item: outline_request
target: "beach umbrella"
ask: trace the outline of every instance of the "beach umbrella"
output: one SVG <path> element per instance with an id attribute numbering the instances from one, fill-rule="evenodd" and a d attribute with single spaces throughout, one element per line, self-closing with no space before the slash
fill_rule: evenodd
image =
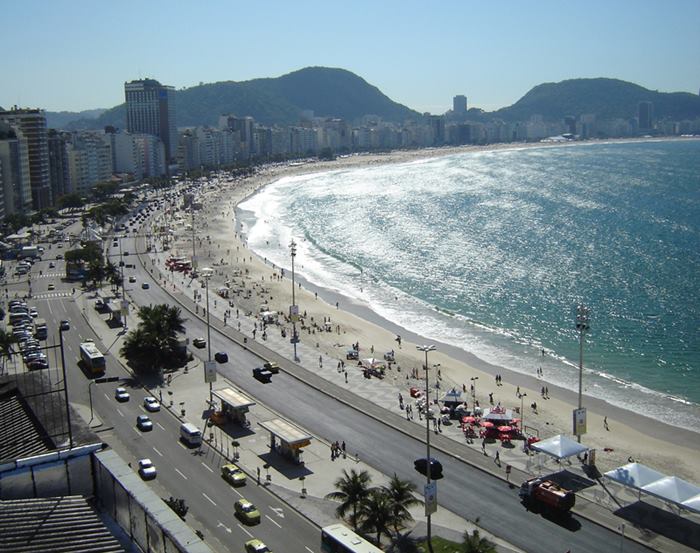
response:
<path id="1" fill-rule="evenodd" d="M 506 433 L 510 432 L 514 429 L 510 426 L 508 425 L 505 425 L 497 427 L 497 429 L 499 432 Z"/>
<path id="2" fill-rule="evenodd" d="M 470 416 L 466 416 L 462 417 L 462 422 L 468 424 L 474 424 L 476 421 L 476 417 Z"/>
<path id="3" fill-rule="evenodd" d="M 483 427 L 486 428 L 493 428 L 495 424 L 489 421 L 483 421 L 479 424 Z"/>

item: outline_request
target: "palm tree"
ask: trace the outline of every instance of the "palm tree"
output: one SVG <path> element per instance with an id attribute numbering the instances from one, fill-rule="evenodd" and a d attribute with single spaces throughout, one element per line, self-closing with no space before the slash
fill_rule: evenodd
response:
<path id="1" fill-rule="evenodd" d="M 379 546 L 382 534 L 391 537 L 389 526 L 393 521 L 393 509 L 392 500 L 384 490 L 375 488 L 370 490 L 368 497 L 361 503 L 359 516 L 363 521 L 362 526 L 362 530 L 366 532 L 373 530 L 376 534 L 376 542 Z"/>
<path id="2" fill-rule="evenodd" d="M 421 553 L 424 549 L 419 547 L 419 540 L 410 535 L 410 531 L 403 534 L 398 534 L 392 541 L 387 550 L 388 553 Z"/>
<path id="3" fill-rule="evenodd" d="M 104 276 L 108 281 L 111 285 L 114 293 L 122 283 L 122 277 L 119 268 L 115 264 L 108 260 L 104 267 Z"/>
<path id="4" fill-rule="evenodd" d="M 398 536 L 400 527 L 405 525 L 403 524 L 414 520 L 408 509 L 415 505 L 423 503 L 413 495 L 416 490 L 416 485 L 409 481 L 400 479 L 395 473 L 387 486 L 382 487 L 385 494 L 389 497 L 392 513 L 392 518 L 391 523 L 397 536 Z"/>
<path id="5" fill-rule="evenodd" d="M 474 529 L 471 534 L 467 531 L 465 531 L 462 545 L 462 553 L 496 553 L 496 548 L 494 543 L 484 537 L 481 537 L 478 529 Z"/>
<path id="6" fill-rule="evenodd" d="M 15 338 L 13 334 L 4 329 L 0 329 L 0 356 L 2 356 L 2 368 L 4 373 L 5 365 L 6 361 L 15 353 L 12 346 L 16 342 Z"/>
<path id="7" fill-rule="evenodd" d="M 339 518 L 344 519 L 347 513 L 351 510 L 350 522 L 354 530 L 358 530 L 358 512 L 361 506 L 369 495 L 370 491 L 371 475 L 365 470 L 358 472 L 352 468 L 349 474 L 346 469 L 343 469 L 342 476 L 337 479 L 334 483 L 336 490 L 324 496 L 329 499 L 341 502 L 336 510 L 336 514 Z"/>

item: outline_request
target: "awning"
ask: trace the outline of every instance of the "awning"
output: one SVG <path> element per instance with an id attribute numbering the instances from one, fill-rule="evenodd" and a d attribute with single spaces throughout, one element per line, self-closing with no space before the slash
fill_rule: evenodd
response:
<path id="1" fill-rule="evenodd" d="M 255 402 L 249 397 L 241 392 L 230 387 L 214 391 L 211 393 L 220 400 L 235 409 L 247 408 L 255 405 Z"/>
<path id="2" fill-rule="evenodd" d="M 666 475 L 639 463 L 630 463 L 605 473 L 604 476 L 623 485 L 638 489 L 664 478 Z"/>
<path id="3" fill-rule="evenodd" d="M 558 459 L 562 459 L 574 456 L 586 452 L 589 448 L 570 439 L 562 435 L 558 435 L 551 438 L 534 443 L 530 447 L 530 449 L 544 453 Z"/>
<path id="4" fill-rule="evenodd" d="M 275 419 L 267 421 L 259 422 L 260 426 L 284 442 L 293 447 L 302 447 L 309 444 L 312 436 L 306 433 L 297 427 L 285 420 L 281 419 Z"/>

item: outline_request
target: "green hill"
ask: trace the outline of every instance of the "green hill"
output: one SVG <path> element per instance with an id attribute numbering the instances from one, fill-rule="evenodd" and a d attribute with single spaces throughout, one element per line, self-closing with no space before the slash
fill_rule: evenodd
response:
<path id="1" fill-rule="evenodd" d="M 655 119 L 669 118 L 673 120 L 694 119 L 700 116 L 700 96 L 689 93 L 665 93 L 649 90 L 635 84 L 615 79 L 603 78 L 565 80 L 558 83 L 546 83 L 536 86 L 512 106 L 493 112 L 487 115 L 510 121 L 527 120 L 531 115 L 540 114 L 545 118 L 559 120 L 568 115 L 594 114 L 600 119 L 608 119 L 619 118 L 628 119 L 636 116 L 639 101 L 653 101 Z"/>
<path id="2" fill-rule="evenodd" d="M 341 69 L 318 67 L 309 67 L 275 78 L 264 78 L 241 82 L 227 81 L 201 85 L 176 91 L 175 96 L 178 126 L 216 125 L 221 114 L 230 113 L 240 116 L 252 116 L 260 123 L 270 125 L 275 123 L 285 125 L 297 123 L 303 110 L 312 110 L 315 116 L 325 116 L 340 117 L 350 121 L 368 114 L 377 115 L 386 120 L 399 122 L 407 119 L 420 117 L 418 113 L 391 100 L 378 89 L 351 72 Z M 69 126 L 73 128 L 99 128 L 109 125 L 126 128 L 125 106 L 122 104 L 106 111 L 96 119 L 73 121 Z"/>

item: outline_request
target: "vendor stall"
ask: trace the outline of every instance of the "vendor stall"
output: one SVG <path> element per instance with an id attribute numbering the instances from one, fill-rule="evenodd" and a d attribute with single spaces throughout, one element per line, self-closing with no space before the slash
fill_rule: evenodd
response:
<path id="1" fill-rule="evenodd" d="M 233 388 L 229 387 L 219 390 L 213 391 L 212 395 L 221 402 L 221 408 L 219 412 L 224 418 L 224 420 L 229 420 L 240 424 L 243 426 L 247 426 L 246 414 L 255 403 L 252 399 L 245 394 Z"/>
<path id="2" fill-rule="evenodd" d="M 270 433 L 270 449 L 289 459 L 296 464 L 303 464 L 302 452 L 302 448 L 310 444 L 312 436 L 285 420 L 281 419 L 275 419 L 267 421 L 261 422 L 258 424 Z"/>

